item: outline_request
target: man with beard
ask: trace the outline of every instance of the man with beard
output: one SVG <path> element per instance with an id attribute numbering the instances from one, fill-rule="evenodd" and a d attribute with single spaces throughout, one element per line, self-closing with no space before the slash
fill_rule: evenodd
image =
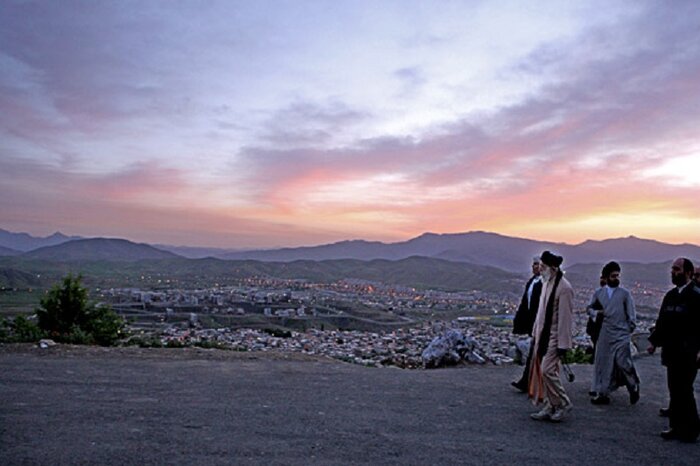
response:
<path id="1" fill-rule="evenodd" d="M 545 403 L 539 412 L 531 414 L 533 420 L 548 420 L 560 423 L 573 406 L 565 391 L 559 376 L 561 363 L 561 359 L 572 346 L 573 292 L 571 285 L 564 277 L 560 268 L 563 258 L 546 250 L 540 257 L 540 269 L 543 285 L 538 311 L 533 330 L 534 338 L 534 352 L 528 389 L 528 393 L 534 404 Z"/>
<path id="2" fill-rule="evenodd" d="M 649 338 L 651 345 L 648 350 L 652 355 L 658 346 L 662 348 L 661 357 L 662 364 L 667 367 L 667 385 L 669 390 L 670 402 L 668 411 L 669 429 L 661 432 L 661 437 L 666 440 L 677 439 L 684 442 L 696 442 L 700 431 L 700 420 L 698 415 L 693 386 L 700 361 L 700 291 L 691 280 L 694 273 L 694 267 L 691 261 L 685 258 L 678 258 L 673 263 L 671 269 L 671 280 L 676 287 L 668 292 L 663 299 L 655 327 Z"/>
<path id="3" fill-rule="evenodd" d="M 603 319 L 595 354 L 593 391 L 597 394 L 591 401 L 594 405 L 610 404 L 610 392 L 615 390 L 620 386 L 626 386 L 628 390 L 631 404 L 636 404 L 639 399 L 639 385 L 640 381 L 633 363 L 630 346 L 631 342 L 631 335 L 636 326 L 636 315 L 634 303 L 630 291 L 620 286 L 620 276 L 621 268 L 617 262 L 611 261 L 603 267 L 602 274 L 607 284 L 596 292 L 594 298 L 602 307 L 598 317 Z"/>
<path id="4" fill-rule="evenodd" d="M 526 283 L 524 292 L 513 322 L 513 333 L 517 335 L 527 335 L 532 336 L 533 325 L 537 314 L 542 286 L 539 265 L 540 267 L 539 257 L 533 257 L 532 270 L 532 276 Z M 523 373 L 519 380 L 511 382 L 511 385 L 522 392 L 527 392 L 530 369 L 533 352 L 533 346 L 531 342 Z"/>

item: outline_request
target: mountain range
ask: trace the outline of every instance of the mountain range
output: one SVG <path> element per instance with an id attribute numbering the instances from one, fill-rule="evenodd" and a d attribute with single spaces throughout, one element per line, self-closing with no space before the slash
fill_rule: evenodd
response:
<path id="1" fill-rule="evenodd" d="M 154 259 L 175 259 L 181 257 L 173 253 L 161 250 L 149 245 L 134 243 L 125 239 L 93 238 L 71 240 L 57 245 L 43 247 L 21 254 L 21 258 L 54 261 L 110 261 L 129 262 Z"/>
<path id="2" fill-rule="evenodd" d="M 415 256 L 420 256 L 450 261 L 492 266 L 506 270 L 517 271 L 528 270 L 531 258 L 548 249 L 564 257 L 564 268 L 574 264 L 601 263 L 611 260 L 623 262 L 654 263 L 669 261 L 676 257 L 688 257 L 700 263 L 700 247 L 692 244 L 670 244 L 632 236 L 598 241 L 589 240 L 575 245 L 526 239 L 479 231 L 453 234 L 427 233 L 404 242 L 386 243 L 360 240 L 344 241 L 320 246 L 233 252 L 221 249 L 174 247 L 160 245 L 156 247 L 120 239 L 70 237 L 57 233 L 45 238 L 37 238 L 24 233 L 13 233 L 0 229 L 0 255 L 34 259 L 61 261 L 79 261 L 100 260 L 133 261 L 148 259 L 170 259 L 186 257 L 200 257 L 206 251 L 210 256 L 228 260 L 251 260 L 271 262 L 289 262 L 301 260 L 322 261 L 326 260 L 349 259 L 368 261 L 377 259 L 400 260 Z"/>
<path id="3" fill-rule="evenodd" d="M 423 256 L 455 261 L 494 266 L 506 270 L 521 270 L 529 268 L 531 258 L 549 250 L 563 256 L 565 266 L 584 263 L 599 263 L 611 260 L 646 263 L 669 261 L 676 257 L 700 258 L 700 246 L 689 244 L 676 245 L 645 239 L 641 239 L 633 236 L 599 241 L 590 240 L 574 245 L 510 237 L 494 233 L 476 231 L 456 234 L 440 234 L 428 233 L 404 242 L 388 243 L 361 241 L 345 241 L 322 246 L 228 253 L 222 257 L 228 259 L 246 259 L 268 261 L 290 261 L 302 259 L 321 260 L 348 258 L 365 260 L 382 259 L 396 260 L 414 256 Z"/>
<path id="4" fill-rule="evenodd" d="M 57 245 L 76 239 L 82 239 L 78 236 L 66 236 L 59 232 L 46 237 L 35 237 L 25 233 L 14 233 L 0 228 L 0 247 L 9 249 L 10 254 L 5 253 L 5 250 L 0 250 L 0 255 L 12 255 L 16 253 L 27 252 L 41 247 Z"/>

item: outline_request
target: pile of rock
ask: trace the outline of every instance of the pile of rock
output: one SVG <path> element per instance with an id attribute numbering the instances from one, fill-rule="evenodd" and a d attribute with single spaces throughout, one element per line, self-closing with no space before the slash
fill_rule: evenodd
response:
<path id="1" fill-rule="evenodd" d="M 155 341 L 164 346 L 199 346 L 224 348 L 239 351 L 282 352 L 295 352 L 320 355 L 368 366 L 394 366 L 405 368 L 437 367 L 452 362 L 486 363 L 501 364 L 513 362 L 516 342 L 508 328 L 498 328 L 482 322 L 424 324 L 418 327 L 394 330 L 389 332 L 333 331 L 309 330 L 303 333 L 289 332 L 288 336 L 277 336 L 257 329 L 186 329 L 170 326 L 161 331 L 138 335 L 133 339 Z M 439 363 L 435 352 L 438 345 L 436 338 L 446 338 L 457 346 L 446 351 Z"/>
<path id="2" fill-rule="evenodd" d="M 419 326 L 384 332 L 342 331 L 312 329 L 303 333 L 293 332 L 269 332 L 253 329 L 222 329 L 183 328 L 171 325 L 161 330 L 139 335 L 134 338 L 154 342 L 161 346 L 199 346 L 224 348 L 239 351 L 251 351 L 288 353 L 293 352 L 326 356 L 345 361 L 368 366 L 395 366 L 403 368 L 425 368 L 464 363 L 485 364 L 507 364 L 524 360 L 527 354 L 529 340 L 512 334 L 510 326 L 494 325 L 488 321 L 471 320 L 431 323 L 424 323 Z M 574 346 L 586 347 L 590 344 L 587 336 L 581 331 L 574 336 Z"/>

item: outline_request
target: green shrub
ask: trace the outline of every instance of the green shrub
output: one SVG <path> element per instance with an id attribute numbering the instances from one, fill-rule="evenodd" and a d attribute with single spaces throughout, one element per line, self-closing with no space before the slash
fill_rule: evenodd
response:
<path id="1" fill-rule="evenodd" d="M 77 326 L 72 326 L 68 333 L 61 336 L 61 341 L 65 343 L 81 345 L 89 345 L 95 343 L 94 339 L 92 335 L 81 328 Z"/>
<path id="2" fill-rule="evenodd" d="M 41 308 L 37 310 L 38 327 L 55 340 L 62 342 L 78 344 L 97 344 L 105 346 L 113 345 L 124 336 L 125 321 L 107 306 L 96 307 L 88 303 L 88 291 L 81 283 L 82 277 L 69 274 L 60 285 L 54 285 L 40 303 Z"/>
<path id="3" fill-rule="evenodd" d="M 0 319 L 0 342 L 12 343 L 25 342 L 35 342 L 45 337 L 45 333 L 39 328 L 37 324 L 23 315 L 20 315 L 11 320 Z"/>
<path id="4" fill-rule="evenodd" d="M 22 342 L 36 342 L 45 336 L 44 332 L 39 327 L 36 323 L 31 321 L 24 316 L 20 315 L 15 317 L 12 325 L 15 341 Z"/>
<path id="5" fill-rule="evenodd" d="M 568 350 L 562 361 L 563 363 L 568 364 L 588 364 L 592 363 L 592 356 L 586 352 L 585 348 L 581 347 L 577 347 L 572 349 Z"/>
<path id="6" fill-rule="evenodd" d="M 86 332 L 90 334 L 96 344 L 103 346 L 112 346 L 120 339 L 126 336 L 125 325 L 125 321 L 107 306 L 100 306 L 92 308 L 88 312 L 87 319 L 84 327 Z"/>
<path id="7" fill-rule="evenodd" d="M 62 285 L 54 285 L 40 302 L 41 307 L 37 312 L 39 326 L 50 334 L 58 337 L 70 334 L 72 329 L 83 326 L 87 320 L 88 302 L 88 290 L 81 285 L 82 277 L 70 274 L 63 279 Z"/>
<path id="8" fill-rule="evenodd" d="M 5 318 L 0 317 L 0 342 L 8 342 L 9 334 L 8 326 L 10 326 Z"/>

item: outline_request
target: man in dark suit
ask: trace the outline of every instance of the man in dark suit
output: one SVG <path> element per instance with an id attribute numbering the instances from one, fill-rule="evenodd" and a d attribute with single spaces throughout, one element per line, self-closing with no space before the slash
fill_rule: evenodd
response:
<path id="1" fill-rule="evenodd" d="M 513 333 L 519 335 L 527 335 L 532 336 L 533 325 L 538 311 L 540 296 L 542 288 L 542 283 L 540 275 L 540 257 L 533 257 L 532 270 L 532 277 L 527 281 L 523 295 L 513 323 Z M 524 370 L 520 380 L 511 382 L 511 385 L 522 392 L 527 392 L 530 368 L 533 351 L 531 343 Z"/>
<path id="2" fill-rule="evenodd" d="M 658 346 L 662 348 L 661 359 L 662 363 L 667 369 L 667 383 L 669 391 L 670 403 L 668 411 L 669 429 L 661 432 L 661 437 L 667 440 L 675 439 L 685 442 L 696 442 L 700 432 L 700 426 L 693 386 L 700 362 L 700 291 L 693 282 L 694 267 L 691 261 L 685 258 L 678 258 L 673 263 L 671 269 L 672 284 L 677 285 L 664 296 L 655 327 L 649 338 L 651 345 L 648 350 L 652 354 Z"/>

